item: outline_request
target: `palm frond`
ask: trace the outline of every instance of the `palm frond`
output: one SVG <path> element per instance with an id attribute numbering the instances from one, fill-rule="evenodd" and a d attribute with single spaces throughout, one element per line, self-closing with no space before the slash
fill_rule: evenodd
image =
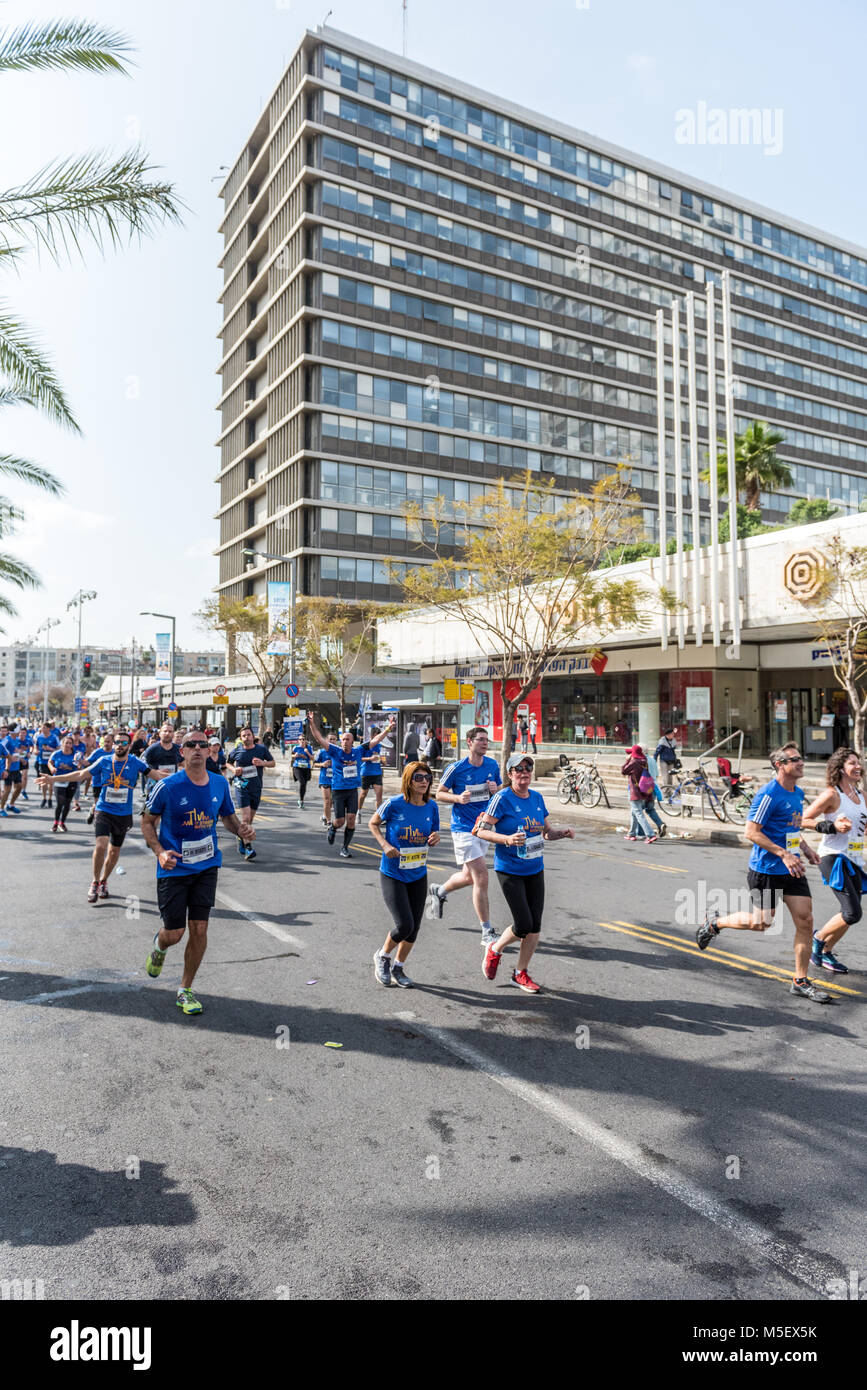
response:
<path id="1" fill-rule="evenodd" d="M 120 33 L 86 21 L 61 21 L 42 24 L 33 23 L 0 32 L 0 71 L 51 70 L 78 69 L 93 73 L 115 72 L 126 73 L 128 56 L 133 50 L 130 41 Z"/>
<path id="2" fill-rule="evenodd" d="M 21 405 L 26 405 L 35 406 L 36 402 L 31 394 L 13 387 L 5 387 L 0 384 L 0 409 L 10 406 Z"/>
<path id="3" fill-rule="evenodd" d="M 116 158 L 104 151 L 58 160 L 33 176 L 27 183 L 0 194 L 0 239 L 13 230 L 16 236 L 27 236 L 33 244 L 42 247 L 55 259 L 82 254 L 82 240 L 86 238 L 103 251 L 107 243 L 118 248 L 123 240 L 148 234 L 157 223 L 179 222 L 182 203 L 175 196 L 172 184 L 147 180 L 152 170 L 143 151 L 137 147 Z"/>
<path id="4" fill-rule="evenodd" d="M 0 583 L 4 582 L 11 583 L 20 589 L 40 587 L 41 581 L 37 572 L 24 562 L 15 557 L 5 554 L 0 554 Z"/>
<path id="5" fill-rule="evenodd" d="M 65 486 L 46 469 L 25 459 L 10 454 L 0 454 L 0 475 L 5 475 L 30 484 L 54 496 L 60 496 L 66 491 Z"/>
<path id="6" fill-rule="evenodd" d="M 13 533 L 15 524 L 24 519 L 24 513 L 7 498 L 0 496 L 0 538 Z"/>
<path id="7" fill-rule="evenodd" d="M 37 344 L 27 334 L 23 325 L 0 304 L 0 371 L 7 379 L 9 388 L 25 395 L 54 422 L 65 425 L 77 433 L 80 431 L 55 372 Z"/>

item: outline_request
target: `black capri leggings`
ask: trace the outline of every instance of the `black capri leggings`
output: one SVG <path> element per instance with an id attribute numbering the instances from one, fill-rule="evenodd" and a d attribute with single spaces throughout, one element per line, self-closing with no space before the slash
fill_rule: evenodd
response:
<path id="1" fill-rule="evenodd" d="M 66 786 L 56 787 L 55 792 L 56 799 L 55 806 L 55 819 L 61 823 L 65 824 L 73 801 L 78 792 L 78 784 L 67 784 Z"/>
<path id="2" fill-rule="evenodd" d="M 394 924 L 390 934 L 392 939 L 398 943 L 414 943 L 417 937 L 428 893 L 426 873 L 416 880 L 405 882 L 380 873 L 380 880 L 383 897 Z"/>
<path id="3" fill-rule="evenodd" d="M 515 936 L 522 939 L 528 935 L 540 932 L 545 895 L 544 882 L 544 869 L 532 875 L 515 875 L 497 870 L 497 875 L 505 898 L 512 915 L 512 930 Z"/>
<path id="4" fill-rule="evenodd" d="M 844 886 L 842 890 L 832 889 L 839 902 L 841 914 L 847 925 L 852 925 L 861 920 L 863 913 L 860 872 L 856 868 L 854 873 L 845 862 L 842 866 Z M 820 870 L 824 879 L 829 880 L 837 855 L 822 856 L 820 863 Z"/>
<path id="5" fill-rule="evenodd" d="M 298 798 L 303 804 L 305 797 L 307 788 L 310 781 L 311 773 L 309 769 L 301 767 L 295 767 L 295 772 L 298 784 Z"/>

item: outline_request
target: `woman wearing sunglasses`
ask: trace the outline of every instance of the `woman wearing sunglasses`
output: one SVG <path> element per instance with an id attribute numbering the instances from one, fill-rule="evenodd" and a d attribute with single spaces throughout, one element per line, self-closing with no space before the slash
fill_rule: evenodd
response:
<path id="1" fill-rule="evenodd" d="M 388 986 L 392 983 L 404 988 L 413 988 L 413 982 L 403 968 L 416 940 L 427 898 L 427 849 L 439 843 L 439 813 L 436 803 L 429 801 L 433 774 L 420 761 L 407 763 L 401 778 L 401 794 L 392 797 L 376 810 L 369 824 L 372 834 L 383 850 L 380 866 L 380 881 L 384 899 L 394 924 L 381 949 L 374 954 L 375 977 L 380 984 Z"/>
<path id="2" fill-rule="evenodd" d="M 540 986 L 529 976 L 528 968 L 539 942 L 544 899 L 543 842 L 575 837 L 572 829 L 555 829 L 549 825 L 547 808 L 541 795 L 530 788 L 534 765 L 528 755 L 512 754 L 507 763 L 508 786 L 497 792 L 478 820 L 474 833 L 481 839 L 493 842 L 495 846 L 494 867 L 512 916 L 512 923 L 493 945 L 486 946 L 482 972 L 488 980 L 494 980 L 504 949 L 515 941 L 519 943 L 518 965 L 511 975 L 511 983 L 527 993 L 540 993 Z"/>

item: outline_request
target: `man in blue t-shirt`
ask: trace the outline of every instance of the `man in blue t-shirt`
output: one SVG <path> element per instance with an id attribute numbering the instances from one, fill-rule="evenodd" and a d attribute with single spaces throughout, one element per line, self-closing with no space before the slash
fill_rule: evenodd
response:
<path id="1" fill-rule="evenodd" d="M 820 859 L 802 836 L 801 826 L 804 792 L 796 784 L 804 776 L 804 761 L 795 744 L 787 744 L 771 753 L 770 760 L 776 775 L 755 794 L 743 834 L 753 843 L 746 877 L 753 911 L 733 912 L 722 918 L 717 912 L 710 913 L 696 933 L 697 944 L 703 951 L 723 928 L 765 931 L 772 925 L 779 893 L 795 924 L 795 972 L 789 993 L 821 1003 L 830 1003 L 830 996 L 815 986 L 807 976 L 812 946 L 812 901 L 802 854 L 809 863 L 818 865 Z"/>
<path id="2" fill-rule="evenodd" d="M 0 727 L 0 772 L 3 776 L 2 791 L 0 791 L 0 816 L 6 816 L 10 813 L 18 815 L 22 812 L 15 805 L 22 788 L 21 757 L 21 743 L 16 732 L 16 726 L 3 723 Z"/>
<path id="3" fill-rule="evenodd" d="M 483 945 L 492 945 L 498 936 L 489 919 L 487 844 L 471 833 L 476 821 L 502 783 L 497 761 L 487 755 L 489 739 L 487 729 L 476 725 L 467 734 L 468 755 L 463 759 L 450 763 L 443 773 L 436 794 L 437 802 L 451 805 L 451 829 L 453 849 L 459 869 L 443 885 L 431 885 L 426 913 L 429 919 L 441 919 L 447 894 L 472 885 L 473 904 L 481 927 Z"/>
<path id="4" fill-rule="evenodd" d="M 204 733 L 189 729 L 181 745 L 183 770 L 162 780 L 155 789 L 141 819 L 143 838 L 157 858 L 157 893 L 162 926 L 153 938 L 153 947 L 146 961 L 146 972 L 154 978 L 160 975 L 168 948 L 179 941 L 188 927 L 189 934 L 184 959 L 184 970 L 176 1002 L 186 1015 L 200 1014 L 203 1008 L 191 988 L 206 948 L 209 914 L 215 903 L 218 870 L 222 862 L 216 831 L 217 818 L 244 843 L 256 838 L 253 827 L 236 816 L 227 780 L 206 770 L 208 743 Z"/>
<path id="5" fill-rule="evenodd" d="M 250 827 L 260 804 L 263 788 L 263 768 L 275 769 L 275 763 L 268 749 L 256 739 L 250 726 L 245 726 L 239 732 L 239 742 L 228 758 L 228 764 L 233 768 L 235 785 L 239 788 L 239 819 Z M 252 845 L 239 836 L 237 851 L 249 860 L 257 858 Z"/>
<path id="6" fill-rule="evenodd" d="M 358 807 L 358 790 L 361 779 L 363 762 L 369 759 L 371 751 L 396 727 L 393 717 L 381 731 L 366 742 L 356 743 L 351 730 L 343 731 L 338 743 L 329 743 L 317 727 L 313 710 L 307 713 L 311 734 L 332 761 L 332 820 L 327 833 L 328 844 L 333 845 L 338 830 L 345 825 L 343 843 L 339 857 L 352 858 L 348 847 L 354 834 Z"/>

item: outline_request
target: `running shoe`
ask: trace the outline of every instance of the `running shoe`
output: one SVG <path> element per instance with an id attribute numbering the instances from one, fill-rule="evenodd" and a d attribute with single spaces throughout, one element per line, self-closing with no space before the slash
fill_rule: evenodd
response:
<path id="1" fill-rule="evenodd" d="M 87 901 L 92 904 L 98 902 L 98 890 L 99 886 L 98 881 L 93 881 L 90 886 L 87 896 Z"/>
<path id="2" fill-rule="evenodd" d="M 109 893 L 107 887 L 107 882 L 103 880 L 99 882 L 98 892 L 99 898 L 102 900 L 109 898 Z"/>
<path id="3" fill-rule="evenodd" d="M 389 957 L 380 951 L 374 953 L 373 959 L 375 970 L 375 976 L 378 982 L 384 986 L 390 986 L 391 982 L 392 968 L 392 963 Z"/>
<path id="4" fill-rule="evenodd" d="M 237 844 L 238 852 L 243 858 L 246 853 L 246 846 L 244 841 L 239 838 Z"/>
<path id="5" fill-rule="evenodd" d="M 20 809 L 15 806 L 10 804 L 8 808 L 8 812 L 12 814 L 17 815 L 21 814 Z"/>
<path id="6" fill-rule="evenodd" d="M 513 971 L 510 978 L 510 983 L 528 993 L 535 994 L 540 992 L 540 986 L 533 981 L 526 970 Z"/>
<path id="7" fill-rule="evenodd" d="M 696 931 L 696 941 L 700 950 L 704 950 L 708 945 L 715 935 L 719 935 L 719 929 L 711 918 L 708 916 L 702 926 Z"/>
<path id="8" fill-rule="evenodd" d="M 297 808 L 299 809 L 303 809 L 303 807 L 304 803 L 300 800 L 298 800 L 297 804 Z"/>
<path id="9" fill-rule="evenodd" d="M 414 988 L 414 983 L 405 972 L 402 966 L 399 962 L 395 961 L 391 969 L 391 977 L 393 982 L 400 987 L 405 988 Z"/>
<path id="10" fill-rule="evenodd" d="M 59 822 L 55 821 L 52 826 L 52 833 L 57 832 L 59 828 Z M 0 814 L 5 814 L 5 812 L 0 812 Z"/>
<path id="11" fill-rule="evenodd" d="M 256 858 L 256 852 L 251 845 L 245 845 L 245 851 L 244 851 L 246 860 L 250 861 Z"/>
<path id="12" fill-rule="evenodd" d="M 824 950 L 821 962 L 822 967 L 833 973 L 849 974 L 848 968 L 836 958 L 832 952 Z"/>
<path id="13" fill-rule="evenodd" d="M 353 856 L 346 846 L 345 846 L 340 849 L 339 853 L 339 857 L 345 858 L 349 859 L 353 857 Z"/>
<path id="14" fill-rule="evenodd" d="M 794 979 L 790 988 L 789 993 L 807 998 L 815 1002 L 824 1003 L 831 1002 L 830 996 L 821 990 L 805 976 L 802 980 Z"/>
<path id="15" fill-rule="evenodd" d="M 4 809 L 0 809 L 0 817 L 6 818 L 8 814 L 6 810 Z"/>
<path id="16" fill-rule="evenodd" d="M 186 1015 L 197 1015 L 202 1013 L 203 1009 L 201 1004 L 190 988 L 179 990 L 176 1000 L 176 1004 Z"/>
<path id="17" fill-rule="evenodd" d="M 487 929 L 483 929 L 481 939 L 481 944 L 485 946 L 491 946 L 498 940 L 498 934 L 495 928 L 489 926 Z"/>
<path id="18" fill-rule="evenodd" d="M 324 815 L 320 817 L 321 824 L 326 828 L 329 824 L 327 819 Z"/>
<path id="19" fill-rule="evenodd" d="M 75 811 L 81 811 L 81 806 L 79 802 L 75 801 L 73 807 Z"/>
<path id="20" fill-rule="evenodd" d="M 91 808 L 91 809 L 88 815 L 86 823 L 88 824 L 92 824 L 95 818 L 95 806 Z"/>
<path id="21" fill-rule="evenodd" d="M 810 963 L 816 966 L 822 966 L 823 962 L 824 944 L 818 936 L 814 934 L 812 940 L 812 950 L 810 959 Z"/>
<path id="22" fill-rule="evenodd" d="M 487 980 L 494 980 L 502 957 L 502 953 L 497 953 L 489 946 L 486 951 L 483 961 L 483 974 Z"/>
<path id="23" fill-rule="evenodd" d="M 166 952 L 154 947 L 146 960 L 146 970 L 149 976 L 156 978 L 161 972 L 166 956 Z"/>
<path id="24" fill-rule="evenodd" d="M 661 838 L 665 837 L 667 834 L 667 826 L 663 823 L 660 827 L 658 833 L 658 837 Z"/>
<path id="25" fill-rule="evenodd" d="M 656 842 L 659 838 L 659 835 L 654 835 L 647 837 L 647 842 L 648 844 Z"/>
<path id="26" fill-rule="evenodd" d="M 29 796 L 27 792 L 23 789 L 21 793 L 21 798 L 24 800 L 29 800 Z"/>
<path id="27" fill-rule="evenodd" d="M 40 809 L 42 809 L 46 808 L 48 804 L 47 800 L 43 799 L 40 805 Z"/>
<path id="28" fill-rule="evenodd" d="M 61 822 L 59 827 L 62 832 L 68 833 L 68 827 L 65 822 Z"/>
<path id="29" fill-rule="evenodd" d="M 628 835 L 624 838 L 628 841 L 634 842 L 637 841 L 638 837 L 633 835 Z"/>
<path id="30" fill-rule="evenodd" d="M 331 823 L 328 830 L 327 839 L 329 845 L 333 845 L 336 835 L 336 827 Z"/>
<path id="31" fill-rule="evenodd" d="M 443 916 L 443 911 L 446 899 L 439 894 L 438 885 L 434 885 L 429 889 L 428 900 L 425 911 L 426 917 L 430 920 L 441 920 Z"/>

